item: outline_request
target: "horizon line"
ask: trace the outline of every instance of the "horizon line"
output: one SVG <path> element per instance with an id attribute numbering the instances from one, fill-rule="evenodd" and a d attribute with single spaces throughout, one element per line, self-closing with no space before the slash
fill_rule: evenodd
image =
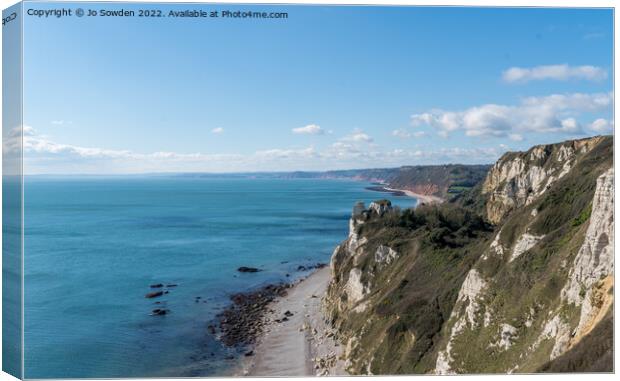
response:
<path id="1" fill-rule="evenodd" d="M 431 167 L 454 166 L 492 166 L 494 163 L 471 164 L 451 163 L 445 164 L 429 164 L 407 165 L 388 167 L 375 167 L 357 168 L 339 169 L 317 170 L 291 170 L 259 171 L 237 171 L 227 172 L 189 171 L 191 172 L 177 171 L 147 172 L 119 173 L 21 173 L 22 176 L 89 176 L 94 177 L 117 176 L 135 176 L 158 175 L 210 175 L 214 176 L 223 175 L 249 175 L 272 174 L 314 173 L 319 174 L 323 173 L 355 171 L 385 170 L 419 167 Z"/>

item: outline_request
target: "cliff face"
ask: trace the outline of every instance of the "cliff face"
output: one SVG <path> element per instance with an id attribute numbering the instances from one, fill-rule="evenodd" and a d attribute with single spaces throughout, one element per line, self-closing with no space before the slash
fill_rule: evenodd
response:
<path id="1" fill-rule="evenodd" d="M 604 139 L 602 136 L 588 139 L 569 141 L 557 144 L 537 146 L 524 153 L 507 153 L 490 169 L 482 186 L 482 193 L 489 195 L 487 206 L 487 218 L 494 223 L 498 223 L 513 209 L 529 205 L 537 199 L 557 181 L 569 173 L 578 160 Z"/>
<path id="2" fill-rule="evenodd" d="M 612 371 L 613 361 L 613 142 L 611 136 L 534 147 L 527 152 L 506 154 L 489 171 L 484 183 L 462 199 L 440 205 L 424 206 L 414 210 L 394 211 L 385 203 L 364 207 L 359 204 L 352 215 L 349 238 L 336 248 L 331 260 L 332 278 L 324 304 L 331 322 L 338 330 L 350 372 L 356 374 L 449 373 L 567 371 Z"/>

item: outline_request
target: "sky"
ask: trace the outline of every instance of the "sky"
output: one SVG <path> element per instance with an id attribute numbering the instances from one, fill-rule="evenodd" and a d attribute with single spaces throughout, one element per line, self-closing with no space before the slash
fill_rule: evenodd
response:
<path id="1" fill-rule="evenodd" d="M 238 172 L 345 169 L 452 163 L 493 163 L 506 151 L 525 150 L 535 145 L 613 132 L 613 12 L 605 9 L 355 7 L 168 4 L 149 8 L 162 10 L 165 16 L 171 10 L 245 10 L 289 13 L 286 19 L 87 17 L 24 17 L 24 138 L 25 172 L 31 174 L 190 172 Z M 93 10 L 140 9 L 141 5 L 81 4 Z M 61 7 L 27 2 L 24 9 L 51 9 Z"/>

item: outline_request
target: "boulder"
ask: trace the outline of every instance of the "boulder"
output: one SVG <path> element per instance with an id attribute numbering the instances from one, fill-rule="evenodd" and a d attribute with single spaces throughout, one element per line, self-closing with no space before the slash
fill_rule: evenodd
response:
<path id="1" fill-rule="evenodd" d="M 151 315 L 156 316 L 166 315 L 169 311 L 170 310 L 164 309 L 158 309 L 160 308 L 152 310 L 152 311 Z"/>
<path id="2" fill-rule="evenodd" d="M 238 272 L 253 273 L 258 272 L 263 270 L 258 269 L 258 268 L 242 266 L 237 269 Z"/>

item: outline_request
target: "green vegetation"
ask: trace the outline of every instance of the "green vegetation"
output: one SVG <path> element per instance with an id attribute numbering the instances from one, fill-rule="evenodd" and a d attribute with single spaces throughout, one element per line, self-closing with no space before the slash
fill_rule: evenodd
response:
<path id="1" fill-rule="evenodd" d="M 473 188 L 470 186 L 462 186 L 452 185 L 448 188 L 447 193 L 452 194 L 459 194 L 471 189 Z"/>
<path id="2" fill-rule="evenodd" d="M 613 140 L 608 137 L 596 140 L 589 150 L 578 150 L 570 171 L 552 184 L 542 194 L 526 205 L 510 210 L 496 226 L 488 224 L 486 212 L 487 196 L 481 193 L 483 175 L 475 175 L 469 183 L 462 177 L 478 170 L 465 166 L 403 167 L 398 181 L 421 184 L 443 178 L 437 188 L 454 195 L 448 202 L 437 205 L 424 205 L 414 209 L 394 210 L 379 217 L 374 215 L 356 228 L 362 247 L 353 253 L 343 244 L 332 259 L 336 273 L 328 291 L 328 304 L 331 320 L 337 328 L 343 345 L 350 344 L 351 372 L 381 374 L 427 373 L 434 371 L 439 351 L 445 349 L 456 321 L 464 316 L 471 301 L 457 303 L 457 297 L 468 274 L 474 267 L 483 281 L 473 313 L 474 324 L 466 323 L 451 341 L 452 370 L 465 373 L 610 370 L 613 330 L 611 312 L 592 332 L 565 354 L 549 361 L 556 337 L 541 336 L 543 329 L 555 315 L 573 331 L 579 322 L 580 307 L 563 302 L 561 294 L 588 228 L 597 178 L 613 165 Z M 346 286 L 350 271 L 355 267 L 362 271 L 361 279 L 368 292 L 363 299 L 365 308 L 356 310 L 347 305 Z M 553 166 L 562 167 L 564 161 L 543 159 L 528 153 L 507 153 L 501 160 L 525 160 L 524 167 L 543 166 L 547 170 Z M 525 234 L 537 237 L 536 242 L 513 258 L 514 247 Z M 377 261 L 375 254 L 380 246 L 387 246 L 399 254 L 390 262 Z M 540 147 L 538 151 L 555 158 L 559 149 L 572 142 Z M 502 332 L 507 326 L 510 332 L 501 344 Z M 581 290 L 582 298 L 587 293 L 585 288 Z"/>
<path id="3" fill-rule="evenodd" d="M 572 225 L 574 226 L 578 226 L 582 224 L 590 218 L 591 212 L 591 204 L 579 214 L 579 216 L 574 219 L 573 218 Z"/>
<path id="4" fill-rule="evenodd" d="M 367 331 L 360 343 L 360 348 L 370 349 L 374 359 L 371 372 L 378 374 L 407 373 L 421 373 L 429 371 L 433 366 L 436 346 L 443 324 L 449 317 L 461 283 L 465 276 L 480 254 L 479 243 L 487 238 L 492 229 L 481 217 L 464 208 L 459 208 L 452 205 L 430 205 L 392 213 L 382 218 L 372 219 L 361 226 L 359 233 L 368 239 L 369 250 L 357 261 L 370 283 L 387 285 L 373 294 L 372 325 L 367 324 L 367 314 L 349 314 L 343 319 L 338 319 L 337 315 L 332 316 L 341 326 L 342 334 L 349 336 L 363 329 Z M 373 253 L 380 244 L 396 248 L 401 255 L 396 262 L 391 264 L 388 271 L 382 271 L 374 260 Z M 347 274 L 353 264 L 348 257 L 343 256 L 343 261 L 339 267 L 339 273 Z M 341 295 L 334 288 L 333 295 Z"/>

